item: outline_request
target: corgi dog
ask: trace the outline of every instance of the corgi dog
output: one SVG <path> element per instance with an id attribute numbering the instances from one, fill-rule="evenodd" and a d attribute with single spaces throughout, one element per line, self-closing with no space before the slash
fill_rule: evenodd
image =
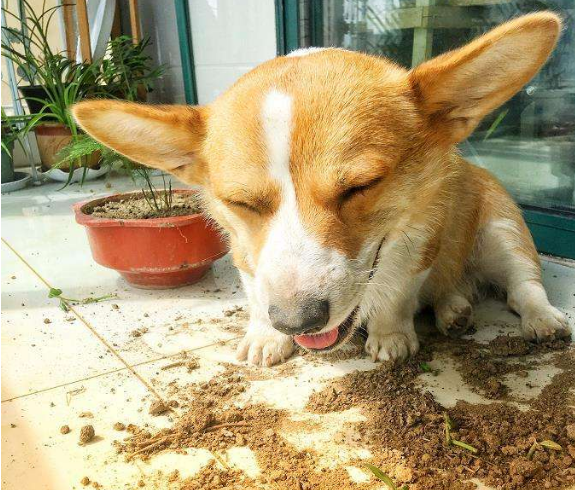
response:
<path id="1" fill-rule="evenodd" d="M 333 351 L 349 340 L 358 326 L 364 325 L 368 334 L 365 349 L 374 360 L 400 361 L 417 352 L 419 344 L 414 328 L 414 314 L 426 304 L 434 308 L 438 330 L 447 336 L 463 335 L 473 322 L 473 302 L 481 285 L 490 284 L 505 292 L 509 307 L 520 315 L 523 335 L 532 342 L 571 336 L 565 315 L 550 304 L 542 284 L 539 258 L 519 208 L 492 174 L 463 160 L 455 146 L 469 136 L 483 118 L 520 90 L 540 70 L 555 46 L 561 30 L 561 18 L 547 11 L 517 18 L 498 27 L 465 46 L 425 62 L 409 71 L 383 58 L 336 48 L 308 48 L 265 62 L 246 74 L 211 104 L 204 106 L 154 106 L 107 100 L 82 101 L 72 109 L 79 126 L 98 141 L 137 162 L 172 173 L 187 184 L 200 185 L 207 212 L 228 234 L 235 266 L 239 269 L 250 306 L 249 327 L 237 350 L 238 359 L 268 367 L 289 357 L 297 344 L 313 352 Z"/>

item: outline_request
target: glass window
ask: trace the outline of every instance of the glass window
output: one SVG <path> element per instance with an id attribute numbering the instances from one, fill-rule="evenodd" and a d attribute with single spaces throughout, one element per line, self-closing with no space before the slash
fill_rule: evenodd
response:
<path id="1" fill-rule="evenodd" d="M 561 14 L 565 22 L 565 28 L 556 50 L 539 74 L 514 97 L 487 117 L 468 140 L 461 144 L 461 151 L 468 160 L 493 172 L 520 203 L 570 213 L 575 212 L 575 4 L 572 0 L 323 0 L 319 2 L 300 0 L 300 12 L 303 4 L 307 4 L 311 25 L 300 40 L 302 44 L 342 47 L 387 57 L 407 67 L 415 66 L 425 60 L 461 45 L 507 20 L 525 13 L 549 9 Z"/>

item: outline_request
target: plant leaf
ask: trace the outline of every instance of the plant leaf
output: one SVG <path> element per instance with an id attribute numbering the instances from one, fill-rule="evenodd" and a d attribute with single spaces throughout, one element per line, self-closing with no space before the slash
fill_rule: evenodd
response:
<path id="1" fill-rule="evenodd" d="M 378 479 L 382 481 L 392 490 L 397 490 L 397 488 L 393 480 L 380 469 L 377 467 L 368 463 L 365 463 L 365 465 Z"/>
<path id="2" fill-rule="evenodd" d="M 537 441 L 536 443 L 535 441 L 530 448 L 527 454 L 527 459 L 532 459 L 532 457 L 538 445 Z"/>
<path id="3" fill-rule="evenodd" d="M 420 364 L 420 368 L 421 368 L 423 372 L 432 372 L 432 368 L 427 363 L 423 362 L 421 363 Z"/>
<path id="4" fill-rule="evenodd" d="M 62 290 L 57 288 L 50 288 L 48 296 L 50 298 L 58 297 L 62 295 Z"/>
<path id="5" fill-rule="evenodd" d="M 60 309 L 64 311 L 64 312 L 68 312 L 69 310 L 69 309 L 65 301 L 60 298 L 60 302 L 59 305 Z"/>
<path id="6" fill-rule="evenodd" d="M 451 439 L 452 444 L 467 450 L 475 454 L 479 451 L 474 447 L 468 444 L 461 441 L 455 439 Z"/>
<path id="7" fill-rule="evenodd" d="M 545 440 L 539 443 L 540 445 L 553 450 L 558 451 L 562 451 L 562 446 L 555 442 L 550 440 Z"/>
<path id="8" fill-rule="evenodd" d="M 505 117 L 509 111 L 509 109 L 505 109 L 500 113 L 488 129 L 488 130 L 483 140 L 484 141 L 486 141 L 492 134 L 497 128 Z"/>

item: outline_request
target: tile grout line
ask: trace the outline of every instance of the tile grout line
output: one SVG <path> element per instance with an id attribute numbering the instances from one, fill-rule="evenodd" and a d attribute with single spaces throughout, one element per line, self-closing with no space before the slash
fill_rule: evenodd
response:
<path id="1" fill-rule="evenodd" d="M 38 390 L 2 400 L 1 399 L 0 403 L 8 402 L 34 395 L 40 393 L 44 393 L 56 389 L 101 377 L 128 370 L 125 367 L 100 373 L 90 376 L 72 381 L 67 382 L 51 387 Z M 224 345 L 235 340 L 241 339 L 243 337 L 239 336 L 228 339 L 229 340 L 215 342 L 204 346 L 180 351 L 176 353 L 142 361 L 130 365 L 135 368 L 163 360 L 168 360 L 179 356 L 183 353 L 193 353 L 217 345 Z"/>
<path id="2" fill-rule="evenodd" d="M 132 368 L 114 348 L 114 347 L 107 342 L 85 319 L 72 305 L 67 304 L 68 307 L 76 316 L 101 342 L 138 380 L 145 385 L 148 390 L 161 401 L 165 402 L 164 398 L 140 375 Z M 21 254 L 19 254 L 2 236 L 1 240 L 30 270 L 48 289 L 53 288 L 26 260 Z"/>

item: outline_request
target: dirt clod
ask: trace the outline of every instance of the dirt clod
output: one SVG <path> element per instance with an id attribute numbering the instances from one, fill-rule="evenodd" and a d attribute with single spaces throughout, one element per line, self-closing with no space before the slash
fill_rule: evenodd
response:
<path id="1" fill-rule="evenodd" d="M 80 483 L 84 486 L 88 486 L 90 484 L 90 480 L 89 477 L 85 476 L 80 480 Z"/>
<path id="2" fill-rule="evenodd" d="M 70 431 L 70 427 L 68 425 L 64 425 L 60 427 L 60 433 L 64 435 L 69 433 Z"/>
<path id="3" fill-rule="evenodd" d="M 126 429 L 126 425 L 120 422 L 116 422 L 113 426 L 114 430 L 118 431 L 122 431 Z"/>
<path id="4" fill-rule="evenodd" d="M 156 401 L 152 402 L 149 408 L 149 414 L 153 416 L 158 416 L 168 411 L 170 407 L 161 400 L 154 400 Z"/>
<path id="5" fill-rule="evenodd" d="M 489 342 L 489 347 L 492 353 L 498 356 L 519 356 L 528 354 L 530 349 L 529 344 L 524 338 L 517 336 L 500 335 Z"/>
<path id="6" fill-rule="evenodd" d="M 80 444 L 84 445 L 88 443 L 94 439 L 95 435 L 95 431 L 93 426 L 91 425 L 86 425 L 81 428 L 79 440 Z"/>

